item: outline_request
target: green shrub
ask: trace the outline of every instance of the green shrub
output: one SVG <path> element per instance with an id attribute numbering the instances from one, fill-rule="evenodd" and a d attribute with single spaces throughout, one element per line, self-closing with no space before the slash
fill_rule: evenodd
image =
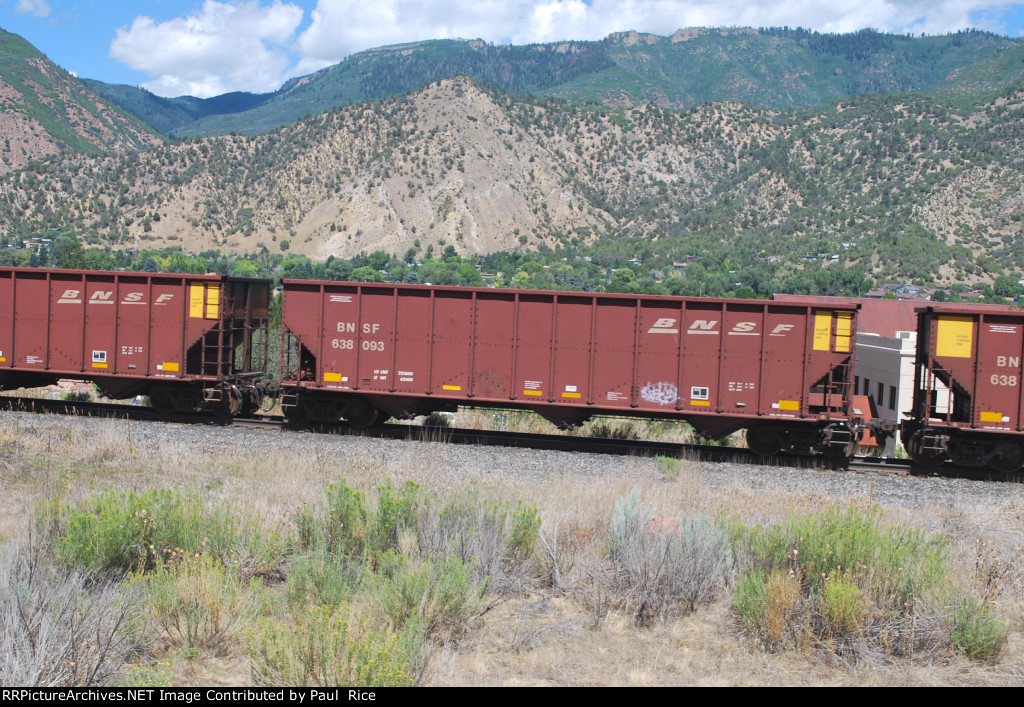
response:
<path id="1" fill-rule="evenodd" d="M 140 494 L 105 492 L 88 497 L 77 506 L 70 506 L 55 499 L 39 505 L 36 514 L 37 526 L 53 540 L 57 557 L 68 566 L 109 574 L 140 573 L 153 570 L 159 565 L 172 564 L 190 554 L 211 553 L 248 576 L 273 574 L 283 560 L 286 542 L 281 532 L 266 527 L 258 516 L 248 515 L 239 517 L 226 505 L 205 504 L 198 496 L 157 488 Z"/>
<path id="2" fill-rule="evenodd" d="M 261 581 L 255 578 L 244 581 L 207 553 L 196 556 L 188 556 L 178 563 L 160 566 L 155 571 L 134 580 L 141 590 L 145 617 L 168 646 L 195 655 L 206 653 L 221 657 L 227 653 L 233 641 L 260 612 L 265 604 Z"/>
<path id="3" fill-rule="evenodd" d="M 288 567 L 286 573 L 286 593 L 289 604 L 296 608 L 308 605 L 334 607 L 351 600 L 361 589 L 366 573 L 363 565 L 359 562 L 352 562 L 349 558 L 326 551 L 320 551 L 313 554 L 294 558 Z"/>
<path id="4" fill-rule="evenodd" d="M 395 489 L 389 480 L 378 487 L 378 499 L 376 519 L 371 528 L 369 540 L 371 552 L 375 555 L 399 548 L 399 537 L 403 530 L 417 530 L 417 510 L 421 504 L 423 495 L 418 484 L 408 480 L 400 489 Z"/>
<path id="5" fill-rule="evenodd" d="M 731 529 L 737 555 L 748 570 L 741 575 L 733 594 L 734 609 L 745 630 L 768 648 L 817 646 L 838 652 L 876 651 L 904 655 L 949 644 L 949 633 L 943 633 L 945 622 L 935 602 L 947 578 L 946 559 L 947 549 L 943 538 L 929 538 L 919 529 L 880 526 L 878 510 L 841 509 L 833 507 L 819 513 L 791 517 L 786 524 L 768 528 L 735 526 Z"/>
<path id="6" fill-rule="evenodd" d="M 296 518 L 300 548 L 307 552 L 319 549 L 332 553 L 355 557 L 362 557 L 365 551 L 365 544 L 370 531 L 369 516 L 364 492 L 355 490 L 348 486 L 343 478 L 328 487 L 326 494 L 326 506 L 322 514 L 317 514 L 311 509 L 304 509 Z"/>
<path id="7" fill-rule="evenodd" d="M 460 635 L 469 623 L 478 613 L 486 583 L 477 580 L 472 563 L 466 564 L 456 557 L 435 557 L 428 560 L 411 559 L 405 556 L 389 552 L 382 556 L 378 573 L 373 580 L 372 595 L 375 605 L 379 607 L 387 621 L 397 630 L 402 630 L 410 619 L 425 627 L 428 635 L 450 637 Z"/>
<path id="8" fill-rule="evenodd" d="M 413 685 L 419 656 L 417 652 L 421 643 L 418 627 L 411 621 L 405 633 L 400 634 L 374 629 L 366 618 L 357 616 L 350 605 L 343 605 L 333 612 L 321 609 L 301 613 L 293 625 L 263 619 L 249 638 L 251 674 L 256 685 L 272 687 L 293 686 L 339 687 L 343 686 L 384 687 Z"/>
<path id="9" fill-rule="evenodd" d="M 990 604 L 971 597 L 963 597 L 957 601 L 953 611 L 951 638 L 953 644 L 957 650 L 972 659 L 993 660 L 999 655 L 1006 643 L 1008 636 L 1008 627 L 1005 620 L 995 614 Z"/>

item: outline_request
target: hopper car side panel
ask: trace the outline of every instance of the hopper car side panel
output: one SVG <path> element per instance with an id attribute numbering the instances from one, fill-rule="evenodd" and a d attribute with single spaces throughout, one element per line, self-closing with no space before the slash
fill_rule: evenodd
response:
<path id="1" fill-rule="evenodd" d="M 295 390 L 285 405 L 298 415 L 331 419 L 345 415 L 346 400 L 358 399 L 397 417 L 466 404 L 526 407 L 561 425 L 574 425 L 597 413 L 687 418 L 698 430 L 716 437 L 766 419 L 777 423 L 770 435 L 783 435 L 787 424 L 800 423 L 816 431 L 829 421 L 848 422 L 855 307 L 799 305 L 754 301 L 298 281 L 285 281 L 283 320 L 287 335 L 284 386 Z M 320 402 L 300 411 L 298 399 L 303 390 Z M 349 396 L 324 397 L 330 391 Z"/>
<path id="2" fill-rule="evenodd" d="M 93 380 L 112 397 L 127 397 L 138 393 L 155 394 L 174 408 L 190 409 L 202 406 L 204 394 L 214 403 L 237 375 L 251 382 L 259 374 L 251 371 L 253 334 L 257 331 L 265 348 L 269 282 L 209 276 L 10 268 L 0 268 L 0 374 L 9 370 L 10 375 L 0 376 L 0 387 L 44 385 L 65 376 Z M 236 349 L 244 349 L 240 366 L 236 365 Z M 174 387 L 154 388 L 161 380 Z M 183 396 L 182 384 L 192 384 Z"/>

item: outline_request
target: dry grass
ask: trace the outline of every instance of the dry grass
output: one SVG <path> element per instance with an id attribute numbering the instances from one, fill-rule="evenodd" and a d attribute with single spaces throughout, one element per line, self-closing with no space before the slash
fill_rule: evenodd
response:
<path id="1" fill-rule="evenodd" d="M 480 453 L 478 465 L 453 473 L 452 448 L 442 444 L 390 442 L 367 445 L 351 438 L 314 438 L 300 449 L 234 449 L 212 443 L 156 442 L 145 426 L 118 421 L 51 422 L 45 416 L 0 415 L 0 543 L 23 535 L 26 521 L 39 501 L 58 494 L 70 502 L 104 490 L 141 492 L 155 487 L 188 491 L 259 514 L 270 527 L 289 528 L 297 510 L 320 499 L 326 486 L 343 476 L 355 488 L 372 489 L 388 478 L 399 484 L 409 478 L 441 497 L 463 493 L 528 501 L 538 507 L 548 582 L 523 587 L 522 591 L 488 599 L 484 615 L 458 643 L 435 647 L 424 681 L 437 685 L 1024 685 L 1024 568 L 1020 550 L 1024 536 L 1024 495 L 1010 485 L 999 500 L 964 499 L 952 506 L 920 507 L 880 504 L 883 521 L 946 534 L 950 540 L 952 570 L 960 583 L 985 593 L 1010 622 L 1009 643 L 995 664 L 972 662 L 951 652 L 851 666 L 808 649 L 767 654 L 743 636 L 727 595 L 689 615 L 637 629 L 628 613 L 614 611 L 589 581 L 603 557 L 607 526 L 617 499 L 636 487 L 656 515 L 723 514 L 749 524 L 778 524 L 792 511 L 811 512 L 836 504 L 868 507 L 877 502 L 870 489 L 851 495 L 829 491 L 826 484 L 811 492 L 789 490 L 786 476 L 803 472 L 780 470 L 766 487 L 738 474 L 731 483 L 713 482 L 701 465 L 684 461 L 676 474 L 666 477 L 656 460 L 609 458 L 598 473 L 576 474 L 571 467 L 550 469 L 546 476 L 522 474 L 507 466 L 510 452 Z M 168 661 L 174 684 L 244 684 L 251 678 L 241 643 L 200 661 L 169 650 L 152 657 Z"/>

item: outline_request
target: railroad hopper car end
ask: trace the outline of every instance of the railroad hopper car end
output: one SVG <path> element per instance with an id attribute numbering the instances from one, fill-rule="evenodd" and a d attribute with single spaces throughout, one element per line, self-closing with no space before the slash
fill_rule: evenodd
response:
<path id="1" fill-rule="evenodd" d="M 227 415 L 244 414 L 258 408 L 267 392 L 277 387 L 267 380 L 269 281 L 208 275 L 0 268 L 0 389 L 44 386 L 69 377 L 93 381 L 107 397 L 122 399 L 147 394 L 156 410 L 184 412 L 209 411 Z"/>
<path id="2" fill-rule="evenodd" d="M 718 439 L 745 427 L 749 446 L 761 455 L 819 453 L 842 461 L 852 456 L 860 436 L 860 421 L 852 413 L 852 362 L 858 305 L 799 304 L 764 301 L 285 280 L 283 286 L 282 405 L 289 419 L 328 422 L 344 419 L 354 426 L 370 425 L 382 417 L 404 418 L 466 406 L 521 408 L 531 410 L 562 428 L 577 426 L 595 415 L 634 416 L 686 421 L 702 436 Z"/>
<path id="3" fill-rule="evenodd" d="M 943 305 L 918 308 L 918 327 L 913 406 L 900 424 L 901 436 L 912 459 L 920 465 L 934 466 L 950 461 L 959 466 L 984 467 L 1007 473 L 1018 471 L 1024 463 L 1024 389 L 1021 384 L 1024 376 L 1024 314 L 1004 309 L 984 309 Z"/>

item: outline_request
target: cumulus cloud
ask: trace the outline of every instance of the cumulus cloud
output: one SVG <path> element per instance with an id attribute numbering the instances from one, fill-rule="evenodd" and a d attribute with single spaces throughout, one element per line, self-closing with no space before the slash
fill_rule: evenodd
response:
<path id="1" fill-rule="evenodd" d="M 573 39 L 600 39 L 613 32 L 632 30 L 667 35 L 686 27 L 797 26 L 824 32 L 846 33 L 869 27 L 885 32 L 937 34 L 972 27 L 1001 31 L 1000 14 L 1016 4 L 997 0 L 791 0 L 783 4 L 775 0 L 374 0 L 317 0 L 307 25 L 299 32 L 305 13 L 296 1 L 312 7 L 313 0 L 206 0 L 198 13 L 163 23 L 143 16 L 119 30 L 110 50 L 111 56 L 155 78 L 143 85 L 158 94 L 208 96 L 233 90 L 266 91 L 277 89 L 284 80 L 335 64 L 351 54 L 379 46 L 439 38 L 481 38 L 489 42 L 522 44 Z M 44 4 L 44 0 L 18 0 L 22 3 Z"/>
<path id="2" fill-rule="evenodd" d="M 259 92 L 276 91 L 291 61 L 283 45 L 293 37 L 303 17 L 303 10 L 294 4 L 278 2 L 263 7 L 257 0 L 238 2 L 222 2 L 206 0 L 199 13 L 161 23 L 144 16 L 137 17 L 130 26 L 118 29 L 110 47 L 110 56 L 134 69 L 157 78 L 142 85 L 156 94 L 165 96 L 188 95 L 207 97 L 237 90 Z"/>
<path id="3" fill-rule="evenodd" d="M 46 17 L 50 15 L 51 9 L 46 0 L 17 0 L 15 11 L 18 14 L 31 14 L 37 17 Z"/>

